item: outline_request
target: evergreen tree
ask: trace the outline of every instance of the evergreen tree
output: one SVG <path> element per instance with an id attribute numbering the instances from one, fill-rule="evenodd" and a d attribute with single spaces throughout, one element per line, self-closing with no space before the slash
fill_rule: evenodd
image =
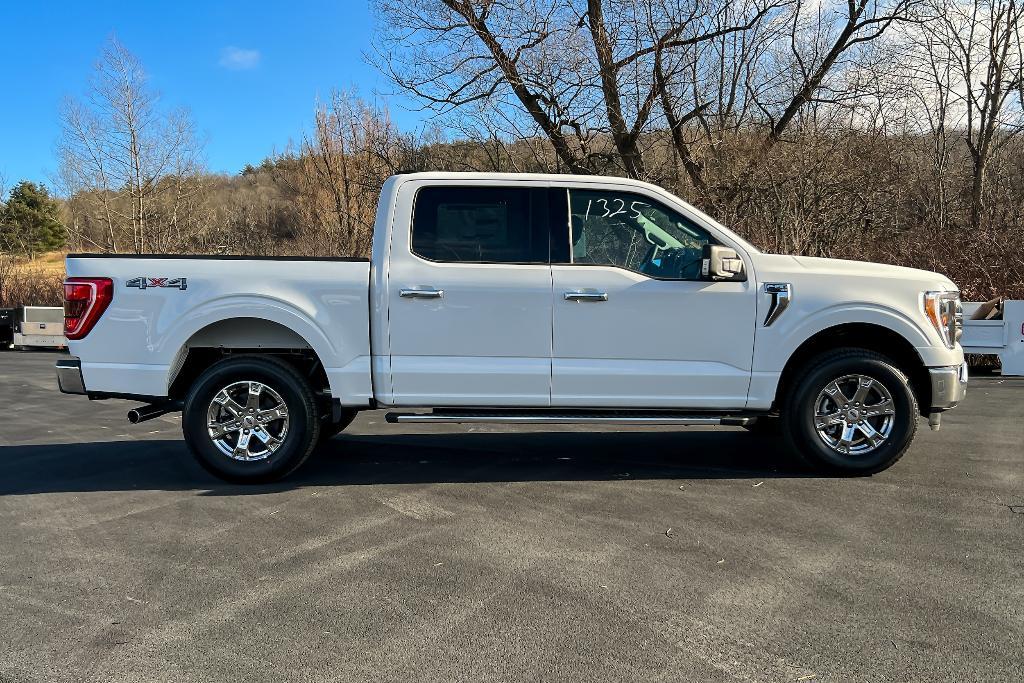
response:
<path id="1" fill-rule="evenodd" d="M 60 248 L 66 243 L 67 234 L 59 219 L 59 206 L 56 200 L 51 197 L 45 186 L 28 181 L 22 181 L 12 189 L 6 204 L 0 212 L 0 250 L 23 253 L 32 258 L 41 252 L 50 251 Z"/>

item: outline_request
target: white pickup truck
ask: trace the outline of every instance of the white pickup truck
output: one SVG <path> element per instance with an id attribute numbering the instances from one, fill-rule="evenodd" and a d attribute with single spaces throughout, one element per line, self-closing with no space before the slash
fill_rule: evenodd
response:
<path id="1" fill-rule="evenodd" d="M 370 259 L 71 255 L 67 259 L 66 334 L 72 356 L 56 363 L 61 391 L 97 398 L 131 398 L 148 404 L 129 413 L 132 423 L 181 409 L 184 438 L 202 466 L 226 480 L 249 482 L 275 480 L 297 469 L 320 441 L 344 429 L 360 409 L 390 408 L 393 422 L 732 425 L 780 433 L 791 448 L 817 467 L 838 473 L 871 474 L 892 465 L 912 443 L 920 415 L 937 429 L 941 413 L 962 401 L 967 379 L 962 348 L 959 291 L 949 279 L 936 273 L 871 263 L 764 254 L 698 210 L 656 186 L 627 179 L 560 175 L 419 173 L 393 176 L 382 186 Z"/>

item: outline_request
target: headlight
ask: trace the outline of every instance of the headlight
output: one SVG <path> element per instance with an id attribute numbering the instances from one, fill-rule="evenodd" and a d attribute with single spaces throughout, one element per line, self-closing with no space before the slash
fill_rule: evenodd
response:
<path id="1" fill-rule="evenodd" d="M 962 321 L 963 315 L 959 292 L 955 291 L 929 291 L 922 294 L 922 305 L 924 314 L 939 334 L 947 348 L 953 349 L 960 338 L 962 333 Z"/>

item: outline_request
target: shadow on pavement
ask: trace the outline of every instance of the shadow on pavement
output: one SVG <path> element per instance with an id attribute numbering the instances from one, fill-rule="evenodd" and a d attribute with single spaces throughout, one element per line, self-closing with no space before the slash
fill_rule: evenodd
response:
<path id="1" fill-rule="evenodd" d="M 0 447 L 0 495 L 66 492 L 153 490 L 198 490 L 213 495 L 255 494 L 311 486 L 438 483 L 760 478 L 816 476 L 795 462 L 775 440 L 737 431 L 571 432 L 472 433 L 468 432 L 379 435 L 341 435 L 325 443 L 300 470 L 282 483 L 263 486 L 225 485 L 197 466 L 181 440 L 123 441 Z"/>

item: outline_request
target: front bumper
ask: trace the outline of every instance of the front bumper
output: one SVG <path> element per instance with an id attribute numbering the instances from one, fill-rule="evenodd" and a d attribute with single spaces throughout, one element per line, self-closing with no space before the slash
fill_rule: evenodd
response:
<path id="1" fill-rule="evenodd" d="M 966 394 L 966 389 L 968 382 L 968 371 L 966 361 L 959 366 L 952 366 L 929 368 L 931 384 L 931 401 L 930 412 L 934 413 L 951 409 L 955 407 L 962 401 Z"/>
<path id="2" fill-rule="evenodd" d="M 79 358 L 74 357 L 58 359 L 55 367 L 59 388 L 62 393 L 73 394 L 87 394 L 81 370 L 81 362 Z"/>

